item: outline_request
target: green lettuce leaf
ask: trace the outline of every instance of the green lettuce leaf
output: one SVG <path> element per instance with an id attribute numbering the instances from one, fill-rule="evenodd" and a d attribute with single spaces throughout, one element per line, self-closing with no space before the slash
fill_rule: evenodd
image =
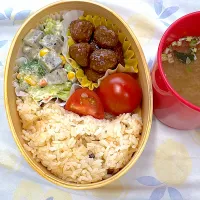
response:
<path id="1" fill-rule="evenodd" d="M 58 98 L 64 101 L 66 101 L 69 96 L 70 91 L 62 91 L 58 93 L 57 96 Z"/>
<path id="2" fill-rule="evenodd" d="M 49 85 L 43 88 L 42 88 L 38 86 L 33 86 L 28 89 L 28 92 L 31 97 L 36 101 L 40 101 L 50 97 L 55 98 L 59 98 L 63 100 L 64 101 L 66 101 L 68 97 L 70 92 L 69 92 L 71 88 L 71 82 L 65 82 L 67 83 L 56 85 Z"/>
<path id="3" fill-rule="evenodd" d="M 51 18 L 47 18 L 43 25 L 44 27 L 44 33 L 47 35 L 51 34 L 54 35 L 61 35 L 62 29 L 63 29 L 62 22 L 58 20 L 55 20 Z"/>

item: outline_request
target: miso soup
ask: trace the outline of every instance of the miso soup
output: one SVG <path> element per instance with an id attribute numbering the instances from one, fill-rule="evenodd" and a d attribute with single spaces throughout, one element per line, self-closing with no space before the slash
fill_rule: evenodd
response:
<path id="1" fill-rule="evenodd" d="M 185 37 L 187 38 L 182 38 L 177 41 L 174 41 L 170 46 L 166 48 L 162 55 L 162 64 L 166 77 L 170 84 L 177 93 L 185 99 L 195 105 L 200 107 L 200 37 Z"/>

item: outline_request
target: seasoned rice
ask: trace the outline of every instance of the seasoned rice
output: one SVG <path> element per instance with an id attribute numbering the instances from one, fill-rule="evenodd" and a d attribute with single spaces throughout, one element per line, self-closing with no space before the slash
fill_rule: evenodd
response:
<path id="1" fill-rule="evenodd" d="M 142 127 L 142 120 L 138 114 L 123 114 L 112 120 L 98 120 L 90 116 L 80 116 L 71 112 L 66 111 L 56 103 L 51 102 L 42 107 L 38 106 L 34 101 L 27 97 L 23 99 L 17 99 L 17 108 L 23 125 L 22 136 L 26 143 L 24 146 L 28 152 L 29 150 L 35 159 L 42 164 L 55 175 L 64 180 L 75 183 L 90 183 L 99 181 L 108 178 L 121 169 L 127 164 L 137 149 L 138 144 Z"/>

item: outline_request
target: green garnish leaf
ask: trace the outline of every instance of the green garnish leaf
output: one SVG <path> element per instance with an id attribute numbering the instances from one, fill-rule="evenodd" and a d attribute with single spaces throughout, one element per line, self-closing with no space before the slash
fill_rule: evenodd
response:
<path id="1" fill-rule="evenodd" d="M 175 56 L 176 58 L 177 56 L 177 59 L 181 61 L 181 62 L 185 64 L 190 64 L 187 62 L 189 58 L 190 61 L 194 61 L 194 59 L 195 55 L 191 53 L 187 53 L 179 52 L 175 50 L 173 51 Z"/>
<path id="2" fill-rule="evenodd" d="M 196 45 L 198 41 L 198 40 L 194 38 L 194 40 L 193 38 L 190 42 L 190 46 L 192 47 L 196 46 Z"/>
<path id="3" fill-rule="evenodd" d="M 190 66 L 187 66 L 186 68 L 188 72 L 192 72 L 192 70 Z"/>

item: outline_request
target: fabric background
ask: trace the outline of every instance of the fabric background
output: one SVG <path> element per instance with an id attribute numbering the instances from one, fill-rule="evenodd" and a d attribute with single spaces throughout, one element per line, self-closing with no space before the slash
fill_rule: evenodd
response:
<path id="1" fill-rule="evenodd" d="M 1 0 L 0 5 L 0 181 L 0 200 L 87 200 L 156 200 L 200 200 L 200 153 L 200 130 L 184 131 L 179 131 L 166 127 L 154 118 L 150 136 L 145 149 L 138 161 L 128 173 L 117 181 L 103 188 L 89 191 L 77 191 L 64 189 L 56 186 L 45 180 L 36 173 L 32 169 L 26 162 L 20 153 L 13 139 L 7 122 L 3 99 L 3 77 L 5 61 L 9 47 L 14 36 L 24 19 L 36 10 L 53 1 L 51 0 L 33 0 L 35 1 L 13 0 Z M 112 9 L 123 17 L 132 29 L 138 38 L 142 46 L 150 69 L 152 68 L 156 54 L 159 41 L 163 33 L 170 24 L 178 18 L 189 12 L 198 11 L 200 8 L 200 0 L 194 0 L 106 0 L 97 0 Z"/>

